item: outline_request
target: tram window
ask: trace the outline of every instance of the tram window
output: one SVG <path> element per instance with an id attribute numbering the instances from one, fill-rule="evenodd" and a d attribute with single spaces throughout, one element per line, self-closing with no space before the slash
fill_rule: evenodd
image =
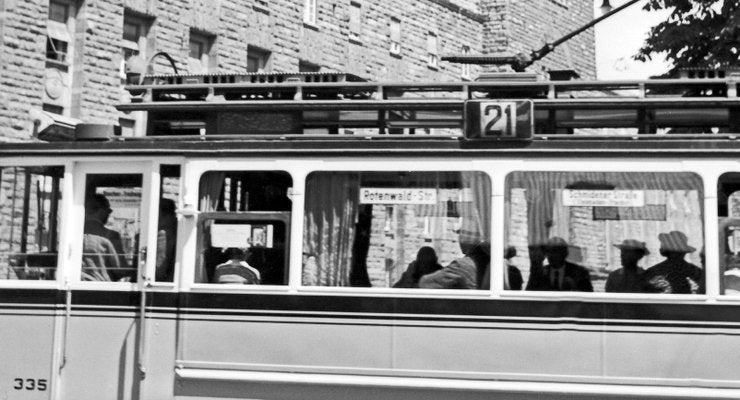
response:
<path id="1" fill-rule="evenodd" d="M 306 286 L 333 286 L 419 288 L 483 288 L 485 269 L 489 265 L 470 265 L 443 284 L 434 278 L 441 274 L 440 268 L 449 268 L 451 264 L 473 249 L 480 249 L 490 254 L 490 241 L 491 186 L 489 177 L 485 173 L 472 171 L 428 172 L 313 172 L 307 177 L 306 190 L 302 282 Z"/>
<path id="2" fill-rule="evenodd" d="M 666 293 L 695 294 L 704 292 L 703 227 L 703 188 L 701 178 L 692 172 L 566 172 L 511 172 L 506 181 L 507 243 L 517 251 L 511 262 L 521 271 L 527 290 L 564 291 L 568 290 L 640 293 Z"/>
<path id="3" fill-rule="evenodd" d="M 718 189 L 718 217 L 719 239 L 719 252 L 720 270 L 722 275 L 721 284 L 722 293 L 729 295 L 740 295 L 740 173 L 726 173 L 719 178 Z"/>
<path id="4" fill-rule="evenodd" d="M 173 282 L 174 278 L 175 255 L 176 251 L 177 233 L 176 205 L 180 192 L 180 165 L 162 165 L 160 169 L 160 192 L 157 237 L 157 242 L 155 276 L 155 280 L 159 282 Z"/>
<path id="5" fill-rule="evenodd" d="M 136 279 L 138 261 L 141 204 L 142 200 L 142 182 L 143 178 L 141 174 L 88 174 L 86 182 L 82 264 L 81 279 L 85 281 L 132 281 Z"/>
<path id="6" fill-rule="evenodd" d="M 0 279 L 41 280 L 55 280 L 57 264 L 58 246 L 59 211 L 62 197 L 63 167 L 51 166 L 37 167 L 0 167 Z"/>
<path id="7" fill-rule="evenodd" d="M 288 273 L 290 221 L 292 202 L 290 198 L 292 179 L 288 173 L 280 171 L 209 171 L 201 177 L 199 191 L 199 211 L 198 232 L 199 254 L 195 279 L 196 283 L 230 283 L 276 285 L 287 285 Z"/>

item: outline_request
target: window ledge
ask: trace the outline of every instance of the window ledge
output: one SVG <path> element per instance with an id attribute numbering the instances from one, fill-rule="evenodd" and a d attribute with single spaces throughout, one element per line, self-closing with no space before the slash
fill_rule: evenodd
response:
<path id="1" fill-rule="evenodd" d="M 251 8 L 255 11 L 269 16 L 270 15 L 270 11 L 265 6 L 258 4 L 254 4 Z"/>
<path id="2" fill-rule="evenodd" d="M 349 40 L 349 42 L 356 45 L 361 46 L 363 45 L 363 42 L 358 38 L 350 37 Z"/>
<path id="3" fill-rule="evenodd" d="M 400 59 L 402 58 L 402 54 L 400 52 L 396 52 L 390 51 L 390 56 L 396 58 Z"/>
<path id="4" fill-rule="evenodd" d="M 440 69 L 438 65 L 428 63 L 427 66 L 427 68 L 431 70 L 438 71 Z"/>
<path id="5" fill-rule="evenodd" d="M 68 71 L 69 67 L 69 65 L 67 62 L 59 61 L 47 58 L 45 61 L 46 61 L 46 66 L 47 68 L 51 67 L 59 69 L 64 71 Z"/>
<path id="6" fill-rule="evenodd" d="M 303 27 L 314 31 L 319 31 L 319 27 L 315 24 L 311 23 L 312 22 L 303 21 Z"/>

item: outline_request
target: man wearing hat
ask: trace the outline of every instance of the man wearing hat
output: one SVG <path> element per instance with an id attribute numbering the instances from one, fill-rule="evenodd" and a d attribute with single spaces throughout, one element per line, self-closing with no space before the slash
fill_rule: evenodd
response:
<path id="1" fill-rule="evenodd" d="M 660 254 L 667 259 L 653 266 L 647 270 L 646 277 L 652 292 L 681 294 L 704 293 L 704 275 L 702 269 L 684 259 L 686 254 L 693 252 L 697 249 L 689 245 L 687 237 L 683 232 L 677 231 L 659 234 L 660 248 Z"/>
<path id="2" fill-rule="evenodd" d="M 593 290 L 588 270 L 582 266 L 566 261 L 568 254 L 568 243 L 563 239 L 559 237 L 550 237 L 542 246 L 548 263 L 540 269 L 532 270 L 526 289 L 534 291 L 575 291 L 592 292 Z"/>
<path id="3" fill-rule="evenodd" d="M 625 239 L 622 243 L 613 245 L 620 249 L 620 258 L 622 267 L 610 273 L 607 279 L 605 289 L 606 292 L 630 293 L 639 293 L 650 292 L 650 288 L 645 277 L 645 270 L 639 267 L 637 263 L 643 257 L 649 253 L 645 243 L 634 239 Z"/>

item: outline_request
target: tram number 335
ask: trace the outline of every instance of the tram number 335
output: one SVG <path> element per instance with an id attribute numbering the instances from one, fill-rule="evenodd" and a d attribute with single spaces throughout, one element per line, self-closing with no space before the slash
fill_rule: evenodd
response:
<path id="1" fill-rule="evenodd" d="M 18 378 L 14 378 L 13 390 L 14 389 L 19 391 L 23 390 L 30 391 L 47 391 L 47 379 Z"/>
<path id="2" fill-rule="evenodd" d="M 482 136 L 495 137 L 516 137 L 516 102 L 498 102 L 496 103 L 484 102 L 480 104 L 481 109 L 480 115 L 482 131 Z"/>

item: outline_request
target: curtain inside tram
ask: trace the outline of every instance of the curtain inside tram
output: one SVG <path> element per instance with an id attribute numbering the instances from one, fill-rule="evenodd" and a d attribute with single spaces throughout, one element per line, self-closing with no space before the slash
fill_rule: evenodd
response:
<path id="1" fill-rule="evenodd" d="M 307 190 L 304 233 L 304 266 L 302 278 L 303 285 L 312 286 L 348 286 L 350 275 L 346 269 L 353 264 L 352 252 L 356 229 L 358 210 L 359 186 L 359 173 L 331 173 L 329 174 L 311 174 L 307 187 L 315 190 Z"/>
<path id="2" fill-rule="evenodd" d="M 225 172 L 213 171 L 209 171 L 203 175 L 200 181 L 200 185 L 199 192 L 200 196 L 199 201 L 199 211 L 204 212 L 211 212 L 216 211 L 219 201 L 222 196 L 225 176 Z"/>

